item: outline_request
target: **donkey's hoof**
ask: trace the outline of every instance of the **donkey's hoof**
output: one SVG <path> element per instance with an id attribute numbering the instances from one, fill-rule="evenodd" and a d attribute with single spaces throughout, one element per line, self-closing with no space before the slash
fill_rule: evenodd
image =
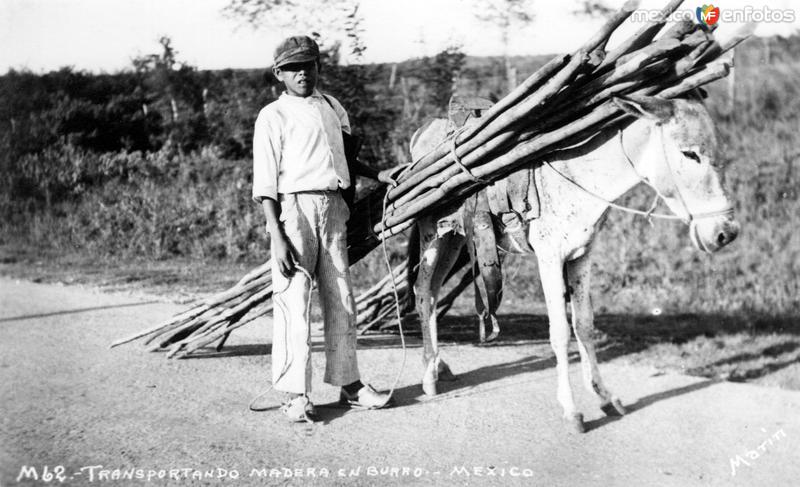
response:
<path id="1" fill-rule="evenodd" d="M 626 413 L 626 411 L 619 399 L 614 398 L 608 403 L 601 405 L 601 409 L 606 415 L 611 417 L 620 416 L 624 416 Z"/>
<path id="2" fill-rule="evenodd" d="M 486 337 L 485 342 L 485 343 L 489 343 L 495 341 L 499 335 L 499 331 L 493 331 Z"/>
<path id="3" fill-rule="evenodd" d="M 438 377 L 438 380 L 450 382 L 458 380 L 458 377 L 454 374 L 452 372 L 448 365 L 442 361 L 439 364 L 437 373 Z"/>
<path id="4" fill-rule="evenodd" d="M 424 394 L 430 396 L 434 396 L 438 394 L 437 387 L 437 381 L 423 381 L 422 386 Z"/>
<path id="5" fill-rule="evenodd" d="M 573 415 L 563 418 L 570 426 L 574 432 L 579 433 L 585 433 L 586 429 L 585 430 L 584 418 L 582 413 L 574 413 Z"/>

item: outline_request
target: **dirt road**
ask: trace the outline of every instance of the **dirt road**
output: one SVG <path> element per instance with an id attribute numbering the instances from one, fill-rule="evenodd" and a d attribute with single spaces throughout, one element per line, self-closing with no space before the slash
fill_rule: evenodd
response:
<path id="1" fill-rule="evenodd" d="M 421 372 L 419 342 L 412 340 L 397 393 L 398 406 L 390 410 L 363 412 L 321 408 L 324 424 L 289 426 L 276 411 L 253 413 L 246 409 L 251 398 L 265 388 L 269 362 L 269 320 L 265 319 L 232 338 L 226 350 L 214 356 L 178 361 L 164 359 L 163 354 L 146 353 L 136 344 L 110 350 L 107 344 L 169 316 L 183 307 L 83 289 L 0 280 L 0 405 L 0 485 L 83 485 L 202 485 L 219 482 L 231 485 L 391 485 L 395 484 L 474 485 L 797 485 L 800 480 L 800 392 L 699 379 L 626 365 L 624 356 L 601 366 L 608 384 L 623 400 L 631 412 L 620 420 L 607 420 L 587 392 L 576 386 L 577 398 L 591 428 L 585 435 L 570 434 L 560 420 L 550 348 L 540 340 L 524 340 L 485 349 L 464 343 L 446 345 L 443 352 L 460 379 L 433 399 L 423 399 L 418 383 Z M 396 336 L 370 338 L 360 343 L 359 361 L 366 379 L 382 388 L 391 384 L 403 360 Z M 334 402 L 338 391 L 321 383 L 323 357 L 320 351 L 313 356 L 315 375 L 313 399 L 319 404 Z M 580 384 L 578 366 L 573 366 L 573 383 Z M 114 476 L 128 474 L 134 478 L 114 481 Z"/>

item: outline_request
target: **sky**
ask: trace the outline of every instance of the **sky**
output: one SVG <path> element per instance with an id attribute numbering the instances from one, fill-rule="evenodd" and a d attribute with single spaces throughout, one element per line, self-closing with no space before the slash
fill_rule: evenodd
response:
<path id="1" fill-rule="evenodd" d="M 299 33 L 296 29 L 264 24 L 254 27 L 222 13 L 229 0 L 0 0 L 0 74 L 11 68 L 43 72 L 66 66 L 94 72 L 112 72 L 131 67 L 131 60 L 137 56 L 161 52 L 157 40 L 163 35 L 169 36 L 178 52 L 178 59 L 201 69 L 244 68 L 264 68 L 270 65 L 274 48 L 283 37 Z M 367 48 L 360 62 L 390 62 L 434 54 L 449 46 L 458 45 L 469 55 L 501 55 L 505 50 L 498 28 L 481 23 L 474 17 L 475 5 L 495 0 L 362 0 L 363 38 Z M 577 6 L 576 0 L 547 1 L 532 0 L 533 22 L 526 27 L 514 28 L 509 34 L 508 53 L 513 55 L 548 54 L 571 51 L 589 37 L 603 21 L 573 14 Z M 756 35 L 789 35 L 800 31 L 800 6 L 794 8 L 792 0 L 727 0 L 714 3 L 722 10 L 751 9 L 791 9 L 794 22 L 760 23 Z M 721 21 L 717 32 L 722 38 L 734 31 L 742 23 Z M 667 0 L 642 0 L 641 9 L 659 9 Z M 628 21 L 617 37 L 621 38 L 641 25 Z M 701 2 L 687 0 L 682 8 L 694 10 Z M 610 6 L 620 6 L 623 0 L 606 0 Z M 328 38 L 333 37 L 337 27 L 333 21 Z"/>

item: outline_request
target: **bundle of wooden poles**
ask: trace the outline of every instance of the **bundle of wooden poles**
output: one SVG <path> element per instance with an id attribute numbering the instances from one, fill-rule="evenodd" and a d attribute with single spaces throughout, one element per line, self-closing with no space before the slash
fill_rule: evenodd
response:
<path id="1" fill-rule="evenodd" d="M 680 97 L 728 74 L 731 64 L 722 55 L 750 36 L 752 29 L 749 25 L 722 43 L 717 41 L 709 30 L 688 19 L 667 25 L 667 19 L 682 4 L 681 0 L 672 0 L 665 7 L 658 18 L 648 23 L 613 49 L 605 50 L 612 33 L 636 10 L 637 2 L 630 1 L 609 18 L 603 27 L 574 53 L 555 57 L 482 115 L 477 123 L 454 133 L 432 151 L 412 163 L 399 177 L 397 187 L 376 189 L 357 201 L 348 226 L 348 246 L 351 265 L 365 256 L 384 240 L 411 227 L 417 218 L 433 211 L 457 204 L 491 183 L 527 165 L 535 164 L 553 151 L 576 145 L 609 128 L 621 127 L 633 120 L 615 102 L 614 97 L 622 95 L 658 96 L 664 98 Z M 167 357 L 184 357 L 215 343 L 219 348 L 233 330 L 271 311 L 271 274 L 268 262 L 246 275 L 233 287 L 156 326 L 116 342 L 112 346 L 143 338 L 151 350 L 168 349 Z M 387 286 L 391 284 L 390 276 L 359 299 L 359 316 L 373 323 L 390 309 L 385 302 Z M 402 274 L 411 270 L 400 268 L 395 273 L 396 283 L 403 286 Z"/>

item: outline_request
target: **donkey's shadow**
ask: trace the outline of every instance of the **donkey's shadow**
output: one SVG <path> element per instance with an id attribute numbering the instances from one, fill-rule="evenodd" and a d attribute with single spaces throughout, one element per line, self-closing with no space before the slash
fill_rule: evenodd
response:
<path id="1" fill-rule="evenodd" d="M 554 357 L 543 358 L 535 356 L 531 356 L 509 362 L 485 366 L 460 373 L 455 381 L 439 381 L 439 395 L 430 397 L 423 395 L 420 384 L 412 384 L 395 389 L 392 396 L 393 408 L 403 408 L 410 407 L 479 394 L 508 387 L 519 386 L 519 381 L 484 387 L 480 387 L 485 384 L 489 384 L 521 374 L 531 373 L 554 367 L 555 363 Z M 348 413 L 347 409 L 340 408 L 336 402 L 317 406 L 320 417 L 326 424 Z"/>
<path id="2" fill-rule="evenodd" d="M 484 386 L 517 375 L 540 371 L 555 367 L 555 357 L 546 357 L 530 356 L 513 361 L 481 367 L 458 374 L 458 380 L 447 382 L 439 381 L 439 395 L 428 397 L 422 393 L 420 384 L 412 384 L 396 389 L 393 395 L 393 408 L 405 408 L 492 392 L 505 388 L 520 386 L 520 381 L 506 381 L 500 384 Z M 709 387 L 721 381 L 711 379 L 643 396 L 632 403 L 624 405 L 629 416 L 655 403 Z M 318 405 L 318 411 L 324 423 L 329 423 L 352 411 L 340 408 L 336 403 Z M 587 433 L 623 418 L 618 416 L 604 416 L 585 423 Z M 578 360 L 578 353 L 573 353 L 570 357 L 571 362 Z"/>

